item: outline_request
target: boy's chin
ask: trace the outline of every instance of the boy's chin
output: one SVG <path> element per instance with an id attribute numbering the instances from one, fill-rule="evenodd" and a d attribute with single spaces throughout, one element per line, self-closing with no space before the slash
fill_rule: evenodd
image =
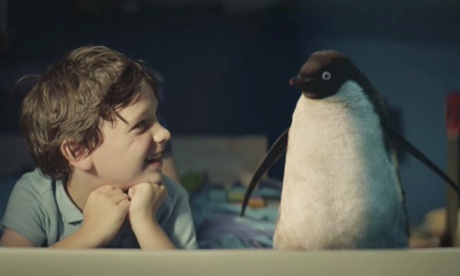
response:
<path id="1" fill-rule="evenodd" d="M 157 172 L 153 173 L 145 173 L 142 175 L 138 177 L 133 178 L 133 179 L 123 183 L 119 183 L 115 185 L 116 187 L 121 189 L 125 192 L 126 192 L 132 187 L 138 184 L 147 182 L 148 183 L 161 185 L 163 182 L 163 178 L 161 173 Z"/>
<path id="2" fill-rule="evenodd" d="M 162 184 L 163 180 L 163 177 L 161 173 L 159 172 L 156 172 L 152 173 L 146 173 L 134 181 L 133 180 L 133 185 L 134 185 L 146 182 L 148 183 L 155 184 Z"/>

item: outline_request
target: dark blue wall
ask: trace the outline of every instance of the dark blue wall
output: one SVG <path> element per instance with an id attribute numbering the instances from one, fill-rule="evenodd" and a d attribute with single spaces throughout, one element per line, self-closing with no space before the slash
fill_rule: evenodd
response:
<path id="1" fill-rule="evenodd" d="M 10 8 L 9 28 L 12 40 L 11 49 L 0 57 L 0 88 L 4 99 L 8 98 L 12 104 L 0 103 L 1 107 L 7 110 L 1 123 L 1 132 L 17 131 L 17 100 L 9 94 L 13 82 L 25 73 L 37 73 L 67 50 L 86 44 L 104 44 L 131 56 L 142 59 L 162 73 L 165 79 L 167 125 L 174 134 L 232 135 L 245 134 L 263 134 L 268 136 L 270 143 L 290 124 L 291 113 L 300 94 L 288 86 L 288 79 L 296 74 L 303 63 L 313 51 L 326 48 L 340 50 L 352 58 L 384 96 L 394 113 L 394 123 L 402 133 L 442 168 L 446 167 L 447 152 L 444 119 L 445 97 L 449 92 L 460 89 L 460 10 L 458 5 L 443 5 L 416 7 L 406 6 L 328 6 L 264 11 L 250 14 L 227 14 L 214 10 L 195 10 L 191 12 L 180 10 L 142 9 L 134 16 L 120 15 L 110 10 L 99 17 L 75 12 L 63 3 L 50 6 L 31 3 L 18 5 L 11 1 Z M 405 187 L 411 220 L 417 223 L 428 209 L 444 205 L 444 183 L 412 158 L 406 156 L 401 163 L 401 175 Z M 272 172 L 275 177 L 282 177 L 282 162 Z"/>

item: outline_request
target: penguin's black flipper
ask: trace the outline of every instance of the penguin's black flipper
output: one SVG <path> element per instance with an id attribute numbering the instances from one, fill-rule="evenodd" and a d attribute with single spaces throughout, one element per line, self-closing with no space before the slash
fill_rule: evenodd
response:
<path id="1" fill-rule="evenodd" d="M 383 128 L 387 135 L 393 141 L 416 158 L 449 184 L 457 193 L 460 197 L 460 190 L 456 183 L 439 168 L 420 151 L 416 148 L 402 136 L 391 128 L 387 124 L 383 123 Z"/>
<path id="2" fill-rule="evenodd" d="M 245 195 L 242 205 L 241 216 L 244 216 L 245 210 L 250 198 L 253 191 L 260 180 L 264 173 L 268 171 L 281 156 L 286 151 L 288 139 L 288 134 L 289 128 L 282 133 L 271 147 L 262 161 L 259 165 L 254 174 L 251 180 Z"/>

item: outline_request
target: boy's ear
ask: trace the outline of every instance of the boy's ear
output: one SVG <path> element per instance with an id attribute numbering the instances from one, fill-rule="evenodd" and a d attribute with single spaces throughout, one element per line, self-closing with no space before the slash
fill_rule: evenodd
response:
<path id="1" fill-rule="evenodd" d="M 92 161 L 89 155 L 87 150 L 81 147 L 78 147 L 76 144 L 66 141 L 61 144 L 61 152 L 63 155 L 69 162 L 73 167 L 78 168 L 82 170 L 90 170 L 92 167 Z"/>

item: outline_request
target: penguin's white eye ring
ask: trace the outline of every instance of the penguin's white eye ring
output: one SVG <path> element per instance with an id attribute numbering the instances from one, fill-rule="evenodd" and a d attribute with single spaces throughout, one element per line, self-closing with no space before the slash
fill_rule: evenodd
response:
<path id="1" fill-rule="evenodd" d="M 328 71 L 324 71 L 322 74 L 322 79 L 327 81 L 328 80 L 331 78 L 331 73 Z"/>

